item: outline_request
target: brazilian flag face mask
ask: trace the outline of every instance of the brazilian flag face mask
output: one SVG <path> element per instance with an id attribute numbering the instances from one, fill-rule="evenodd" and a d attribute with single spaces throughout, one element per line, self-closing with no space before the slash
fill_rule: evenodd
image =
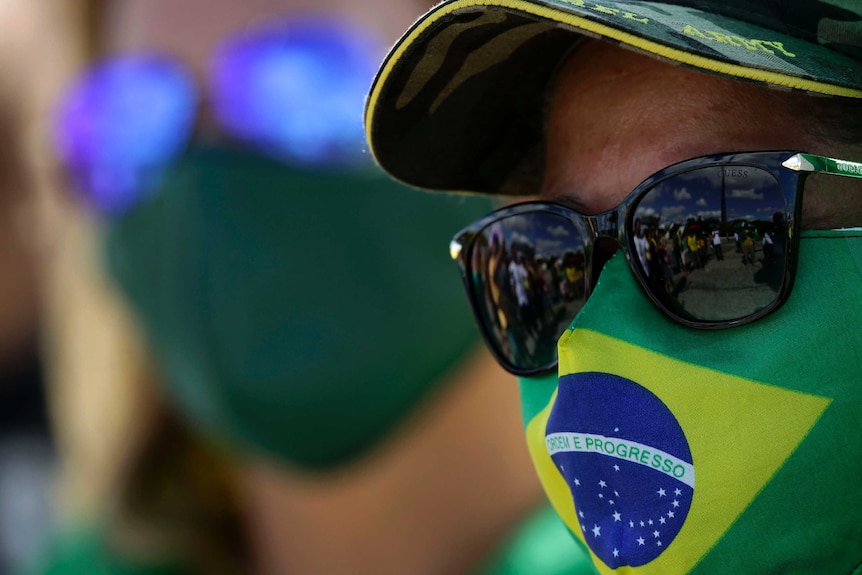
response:
<path id="1" fill-rule="evenodd" d="M 862 322 L 862 231 L 803 232 L 799 269 L 793 296 L 781 310 L 749 326 L 715 332 L 687 329 L 666 319 L 640 291 L 620 254 L 609 260 L 590 299 L 559 343 L 560 375 L 521 380 L 526 431 L 533 460 L 553 505 L 574 535 L 586 544 L 600 573 L 662 574 L 801 573 L 862 573 L 862 343 L 858 336 Z"/>
<path id="2" fill-rule="evenodd" d="M 445 249 L 451 232 L 488 209 L 489 201 L 410 192 L 376 171 L 325 171 L 292 168 L 248 150 L 212 148 L 193 150 L 169 170 L 159 191 L 135 209 L 109 221 L 106 238 L 107 264 L 141 320 L 163 372 L 171 399 L 198 427 L 244 450 L 260 451 L 290 465 L 313 469 L 332 467 L 362 455 L 390 431 L 475 345 L 478 338 Z"/>

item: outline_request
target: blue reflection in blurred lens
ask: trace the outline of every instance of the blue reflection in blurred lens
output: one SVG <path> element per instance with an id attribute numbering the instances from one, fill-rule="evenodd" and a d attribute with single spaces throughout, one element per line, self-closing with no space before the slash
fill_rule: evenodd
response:
<path id="1" fill-rule="evenodd" d="M 113 59 L 94 66 L 73 85 L 59 108 L 54 134 L 57 151 L 69 172 L 76 190 L 103 212 L 118 213 L 130 207 L 147 191 L 153 189 L 164 165 L 180 153 L 191 135 L 198 99 L 193 82 L 186 71 L 178 64 L 156 56 L 135 56 Z"/>
<path id="2" fill-rule="evenodd" d="M 226 42 L 214 57 L 211 73 L 211 96 L 218 121 L 237 136 L 284 160 L 303 164 L 326 165 L 353 163 L 368 159 L 362 121 L 365 96 L 384 52 L 383 45 L 366 30 L 326 16 L 305 15 L 288 19 L 247 32 Z"/>

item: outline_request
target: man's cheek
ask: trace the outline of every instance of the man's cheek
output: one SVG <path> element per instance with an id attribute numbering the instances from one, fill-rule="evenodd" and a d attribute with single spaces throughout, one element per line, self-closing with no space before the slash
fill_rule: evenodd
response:
<path id="1" fill-rule="evenodd" d="M 849 228 L 862 226 L 862 180 L 853 180 L 845 178 L 837 178 L 826 175 L 811 175 L 805 183 L 803 194 L 802 229 L 832 229 Z"/>

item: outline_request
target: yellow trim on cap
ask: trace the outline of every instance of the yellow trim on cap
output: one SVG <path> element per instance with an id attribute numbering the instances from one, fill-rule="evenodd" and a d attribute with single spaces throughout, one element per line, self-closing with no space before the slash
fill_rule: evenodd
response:
<path id="1" fill-rule="evenodd" d="M 786 74 L 717 61 L 703 56 L 694 55 L 587 19 L 561 10 L 519 0 L 460 0 L 442 6 L 419 21 L 388 56 L 373 86 L 369 97 L 365 123 L 370 150 L 374 155 L 374 147 L 372 139 L 371 120 L 379 98 L 380 92 L 395 64 L 423 33 L 433 24 L 441 18 L 461 9 L 479 6 L 506 8 L 563 24 L 610 39 L 658 56 L 690 66 L 734 77 L 747 79 L 827 95 L 862 98 L 862 90 L 847 88 L 821 82 L 803 79 Z"/>

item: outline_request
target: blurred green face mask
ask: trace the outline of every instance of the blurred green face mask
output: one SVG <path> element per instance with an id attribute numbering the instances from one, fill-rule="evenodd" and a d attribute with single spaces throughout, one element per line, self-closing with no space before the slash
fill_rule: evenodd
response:
<path id="1" fill-rule="evenodd" d="M 246 449 L 260 450 L 289 464 L 315 469 L 338 465 L 358 456 L 384 436 L 436 384 L 440 383 L 474 345 L 477 335 L 446 250 L 451 232 L 490 209 L 487 200 L 449 197 L 408 190 L 374 171 L 363 173 L 301 172 L 249 152 L 223 149 L 194 150 L 170 172 L 160 190 L 145 204 L 109 223 L 106 240 L 108 266 L 143 323 L 175 404 L 199 426 Z"/>

